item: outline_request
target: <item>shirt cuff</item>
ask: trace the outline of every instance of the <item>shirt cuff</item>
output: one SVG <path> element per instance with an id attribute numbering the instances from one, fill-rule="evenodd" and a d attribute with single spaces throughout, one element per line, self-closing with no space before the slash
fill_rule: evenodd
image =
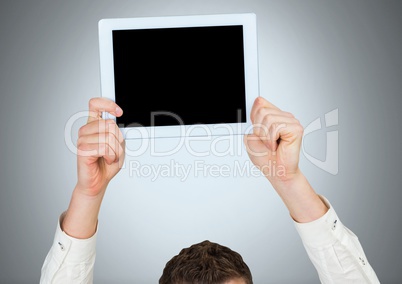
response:
<path id="1" fill-rule="evenodd" d="M 299 223 L 294 221 L 295 226 L 304 244 L 310 247 L 317 248 L 321 248 L 333 245 L 341 236 L 344 231 L 344 225 L 340 221 L 335 211 L 332 207 L 328 200 L 324 196 L 319 196 L 324 203 L 329 209 L 323 216 L 318 219 L 311 222 L 305 223 Z"/>
<path id="2" fill-rule="evenodd" d="M 96 246 L 97 230 L 93 236 L 87 239 L 78 239 L 70 236 L 65 233 L 61 228 L 60 223 L 62 219 L 64 214 L 62 214 L 58 221 L 55 235 L 53 243 L 53 248 L 55 252 L 54 256 L 60 264 L 64 261 L 68 261 L 70 263 L 81 263 L 90 260 L 96 253 Z"/>

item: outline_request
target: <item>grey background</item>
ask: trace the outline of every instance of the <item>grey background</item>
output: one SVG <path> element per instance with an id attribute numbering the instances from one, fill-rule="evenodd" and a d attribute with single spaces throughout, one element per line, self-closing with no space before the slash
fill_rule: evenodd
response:
<path id="1" fill-rule="evenodd" d="M 225 1 L 221 0 L 181 1 L 18 1 L 1 1 L 0 8 L 0 119 L 1 123 L 0 146 L 0 283 L 38 283 L 43 261 L 51 245 L 58 216 L 68 206 L 70 195 L 76 181 L 76 163 L 74 154 L 65 145 L 64 129 L 69 118 L 76 112 L 86 110 L 88 99 L 100 95 L 97 23 L 101 18 L 251 12 L 257 13 L 261 95 L 281 108 L 294 113 L 304 126 L 333 109 L 339 108 L 339 125 L 333 128 L 339 131 L 339 174 L 331 175 L 315 166 L 301 155 L 301 167 L 315 189 L 329 199 L 344 223 L 358 235 L 368 258 L 382 283 L 400 283 L 401 254 L 401 183 L 400 164 L 402 73 L 402 1 Z M 127 167 L 112 182 L 101 209 L 95 283 L 156 283 L 166 262 L 182 248 L 206 239 L 224 244 L 241 253 L 251 269 L 256 283 L 318 283 L 318 277 L 306 254 L 286 209 L 267 181 L 257 176 L 238 176 L 220 177 L 191 175 L 183 182 L 175 176 L 157 178 L 131 175 Z M 144 165 L 167 165 L 171 160 L 184 165 L 193 165 L 196 160 L 220 166 L 227 165 L 233 169 L 235 162 L 246 163 L 247 159 L 244 149 L 232 155 L 197 158 L 182 147 L 178 152 L 167 157 L 154 157 L 149 150 L 139 157 L 127 157 L 127 162 L 137 161 Z M 326 129 L 305 137 L 306 151 L 317 158 L 325 159 Z M 174 139 L 156 140 L 156 150 L 171 149 L 178 142 Z M 210 149 L 211 141 L 192 143 L 198 151 Z M 79 125 L 77 121 L 72 134 L 75 140 Z M 128 142 L 128 147 L 135 147 L 134 142 Z M 220 147 L 228 147 L 223 140 Z"/>

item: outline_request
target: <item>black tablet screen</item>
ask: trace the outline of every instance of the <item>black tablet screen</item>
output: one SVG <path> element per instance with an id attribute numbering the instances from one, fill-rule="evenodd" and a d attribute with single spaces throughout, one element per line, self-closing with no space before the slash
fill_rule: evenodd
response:
<path id="1" fill-rule="evenodd" d="M 124 115 L 116 120 L 118 125 L 126 127 L 132 125 L 154 126 L 226 123 L 246 122 L 245 76 L 244 64 L 243 26 L 224 26 L 123 30 L 113 30 L 113 48 L 115 93 L 116 103 L 124 109 Z"/>

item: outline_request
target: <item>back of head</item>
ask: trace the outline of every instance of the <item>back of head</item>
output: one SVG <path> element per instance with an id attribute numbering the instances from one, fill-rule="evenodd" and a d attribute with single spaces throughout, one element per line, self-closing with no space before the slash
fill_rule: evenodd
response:
<path id="1" fill-rule="evenodd" d="M 243 280 L 244 284 L 252 284 L 252 278 L 250 270 L 242 258 L 241 255 L 227 247 L 209 241 L 205 241 L 193 245 L 188 248 L 182 249 L 180 253 L 172 258 L 166 265 L 158 284 L 221 284 L 236 280 Z"/>

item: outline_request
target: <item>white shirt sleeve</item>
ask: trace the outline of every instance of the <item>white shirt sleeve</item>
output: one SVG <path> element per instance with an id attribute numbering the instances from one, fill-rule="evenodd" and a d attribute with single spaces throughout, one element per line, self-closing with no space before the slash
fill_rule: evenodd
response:
<path id="1" fill-rule="evenodd" d="M 73 284 L 77 283 L 84 284 L 88 284 L 93 283 L 93 274 L 96 252 L 96 233 L 90 239 L 77 239 L 69 236 L 61 230 L 60 222 L 59 220 L 57 227 L 52 247 L 48 253 L 41 270 L 40 284 L 48 284 L 53 283 L 62 284 L 66 283 Z"/>
<path id="2" fill-rule="evenodd" d="M 314 221 L 307 223 L 294 223 L 303 243 L 309 257 L 316 269 L 322 283 L 328 284 L 367 283 L 380 283 L 374 271 L 368 261 L 356 235 L 341 223 L 336 213 L 327 200 L 323 197 L 321 197 L 329 209 L 325 215 Z M 76 283 L 85 284 L 93 283 L 93 274 L 96 252 L 96 233 L 90 239 L 77 239 L 69 236 L 62 231 L 58 222 L 53 244 L 44 262 L 42 269 L 40 283 L 42 284 L 55 283 L 59 284 L 68 283 L 72 284 Z"/>
<path id="3" fill-rule="evenodd" d="M 307 223 L 294 223 L 310 259 L 317 270 L 321 283 L 330 284 L 340 283 L 344 284 L 351 283 L 380 283 L 374 271 L 370 265 L 366 257 L 362 247 L 356 235 L 341 223 L 336 213 L 326 198 L 320 197 L 329 209 L 325 215 L 314 221 Z"/>

